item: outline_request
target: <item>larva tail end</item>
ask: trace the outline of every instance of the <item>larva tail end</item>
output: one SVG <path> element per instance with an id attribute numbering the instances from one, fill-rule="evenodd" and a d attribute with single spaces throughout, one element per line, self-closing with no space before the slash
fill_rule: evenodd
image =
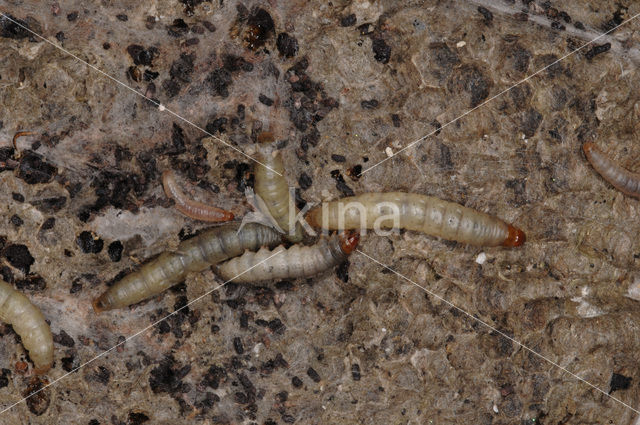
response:
<path id="1" fill-rule="evenodd" d="M 220 221 L 223 222 L 232 221 L 235 217 L 233 213 L 229 211 L 225 210 L 221 210 L 222 212 L 222 217 Z"/>
<path id="2" fill-rule="evenodd" d="M 352 253 L 356 248 L 358 244 L 360 239 L 360 234 L 356 231 L 350 230 L 346 231 L 340 235 L 340 247 L 343 252 L 348 255 Z"/>
<path id="3" fill-rule="evenodd" d="M 99 297 L 93 300 L 92 305 L 95 313 L 100 313 L 109 309 L 109 308 L 104 301 L 102 296 Z"/>
<path id="4" fill-rule="evenodd" d="M 522 245 L 526 240 L 525 233 L 521 230 L 511 225 L 508 225 L 508 236 L 504 241 L 502 245 L 508 247 L 517 247 Z"/>
<path id="5" fill-rule="evenodd" d="M 320 227 L 321 219 L 321 209 L 319 208 L 314 208 L 307 213 L 305 217 L 306 222 L 312 227 L 314 228 L 318 228 Z"/>

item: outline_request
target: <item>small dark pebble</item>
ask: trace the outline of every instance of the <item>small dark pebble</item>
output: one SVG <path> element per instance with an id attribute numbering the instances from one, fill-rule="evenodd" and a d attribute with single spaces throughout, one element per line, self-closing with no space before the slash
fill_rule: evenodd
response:
<path id="1" fill-rule="evenodd" d="M 576 21 L 574 24 L 574 27 L 577 29 L 585 31 L 585 26 L 580 21 Z"/>
<path id="2" fill-rule="evenodd" d="M 34 378 L 28 385 L 23 393 L 23 397 L 27 397 L 26 402 L 27 406 L 32 414 L 39 416 L 46 412 L 46 411 L 49 406 L 51 398 L 49 389 L 45 387 L 44 382 L 38 378 Z"/>
<path id="3" fill-rule="evenodd" d="M 277 38 L 276 42 L 276 46 L 280 54 L 285 57 L 290 58 L 296 56 L 299 48 L 297 38 L 293 37 L 286 33 L 280 33 Z"/>
<path id="4" fill-rule="evenodd" d="M 276 318 L 268 322 L 268 328 L 274 333 L 280 335 L 282 335 L 286 329 L 286 327 L 281 321 L 281 320 Z"/>
<path id="5" fill-rule="evenodd" d="M 63 208 L 66 203 L 67 199 L 65 196 L 55 197 L 47 198 L 31 201 L 32 205 L 42 212 L 58 212 Z"/>
<path id="6" fill-rule="evenodd" d="M 233 343 L 234 349 L 238 355 L 245 353 L 244 352 L 244 346 L 242 341 L 240 337 L 236 337 L 233 339 Z"/>
<path id="7" fill-rule="evenodd" d="M 14 226 L 19 227 L 23 225 L 24 223 L 24 222 L 19 216 L 14 214 L 10 219 L 10 221 Z"/>
<path id="8" fill-rule="evenodd" d="M 90 420 L 88 425 L 100 425 L 100 423 L 97 419 L 94 419 Z"/>
<path id="9" fill-rule="evenodd" d="M 52 229 L 55 225 L 55 217 L 48 217 L 43 223 L 40 228 L 41 231 L 44 231 Z"/>
<path id="10" fill-rule="evenodd" d="M 392 122 L 394 127 L 399 128 L 401 125 L 401 120 L 398 114 L 392 114 L 391 116 Z"/>
<path id="11" fill-rule="evenodd" d="M 75 358 L 72 356 L 66 356 L 68 357 L 63 357 L 61 360 L 63 370 L 67 371 L 65 372 L 70 372 L 74 369 L 75 365 Z M 98 423 L 99 424 L 100 423 L 96 421 L 96 423 Z"/>
<path id="12" fill-rule="evenodd" d="M 361 105 L 362 109 L 375 109 L 379 106 L 379 102 L 375 99 L 370 99 L 372 100 L 365 100 L 361 101 Z"/>
<path id="13" fill-rule="evenodd" d="M 605 44 L 593 46 L 585 55 L 586 58 L 590 60 L 594 57 L 602 53 L 609 51 L 611 47 L 611 43 L 605 43 Z"/>
<path id="14" fill-rule="evenodd" d="M 338 181 L 336 184 L 336 188 L 341 192 L 343 196 L 355 196 L 355 192 L 343 181 Z"/>
<path id="15" fill-rule="evenodd" d="M 194 71 L 194 66 L 195 54 L 181 53 L 180 57 L 172 63 L 170 70 L 170 76 L 182 82 L 189 83 L 191 82 L 191 76 Z"/>
<path id="16" fill-rule="evenodd" d="M 357 19 L 355 14 L 349 14 L 351 15 L 344 16 L 340 21 L 340 25 L 343 27 L 347 27 L 355 25 Z"/>
<path id="17" fill-rule="evenodd" d="M 84 253 L 92 253 L 96 254 L 100 252 L 103 248 L 103 240 L 99 238 L 94 238 L 94 236 L 91 232 L 87 231 L 83 231 L 76 239 L 76 243 Z"/>
<path id="18" fill-rule="evenodd" d="M 273 19 L 267 11 L 261 8 L 258 8 L 253 10 L 247 19 L 247 28 L 244 34 L 243 38 L 248 48 L 252 50 L 256 50 L 264 45 L 274 32 L 275 26 Z"/>
<path id="19" fill-rule="evenodd" d="M 108 50 L 112 47 L 111 46 L 109 42 L 104 42 L 102 47 L 103 47 L 104 50 Z"/>
<path id="20" fill-rule="evenodd" d="M 123 251 L 123 246 L 121 242 L 119 241 L 115 241 L 108 245 L 108 255 L 112 262 L 118 262 L 121 260 L 121 256 Z"/>
<path id="21" fill-rule="evenodd" d="M 571 23 L 572 21 L 571 17 L 564 11 L 560 11 L 558 15 L 561 18 L 566 22 L 564 23 Z"/>
<path id="22" fill-rule="evenodd" d="M 629 388 L 631 383 L 632 377 L 627 377 L 621 374 L 613 373 L 611 378 L 610 385 L 609 394 L 615 391 L 620 390 L 625 390 Z"/>
<path id="23" fill-rule="evenodd" d="M 158 53 L 157 49 L 153 47 L 146 49 L 140 45 L 132 44 L 127 47 L 127 51 L 133 60 L 135 65 L 152 66 L 152 62 L 154 58 Z"/>
<path id="24" fill-rule="evenodd" d="M 147 70 L 144 71 L 143 78 L 146 81 L 150 81 L 154 80 L 159 76 L 159 72 L 155 72 L 147 69 Z"/>
<path id="25" fill-rule="evenodd" d="M 64 32 L 60 31 L 61 32 L 56 33 L 55 37 L 59 42 L 63 42 L 65 39 L 65 37 Z"/>
<path id="26" fill-rule="evenodd" d="M 149 421 L 150 419 L 147 415 L 141 412 L 130 412 L 128 416 L 128 421 L 127 425 L 140 425 L 144 423 Z"/>
<path id="27" fill-rule="evenodd" d="M 240 327 L 245 329 L 248 328 L 249 314 L 245 311 L 244 310 L 241 314 L 240 319 Z"/>
<path id="28" fill-rule="evenodd" d="M 179 18 L 173 21 L 172 25 L 167 27 L 167 31 L 170 36 L 176 37 L 180 37 L 186 34 L 189 30 L 188 26 L 183 19 Z"/>
<path id="29" fill-rule="evenodd" d="M 302 172 L 298 180 L 299 187 L 303 190 L 307 190 L 312 184 L 312 179 L 306 172 Z"/>
<path id="30" fill-rule="evenodd" d="M 212 23 L 208 21 L 203 21 L 202 24 L 206 29 L 212 33 L 216 31 L 216 26 Z"/>
<path id="31" fill-rule="evenodd" d="M 296 388 L 300 388 L 303 384 L 302 380 L 296 376 L 294 376 L 291 381 L 292 381 L 292 385 Z"/>
<path id="32" fill-rule="evenodd" d="M 125 14 L 119 14 L 115 16 L 117 19 L 123 22 L 127 22 L 128 20 L 128 16 Z"/>
<path id="33" fill-rule="evenodd" d="M 272 106 L 274 103 L 274 101 L 270 98 L 263 94 L 260 94 L 258 100 L 262 103 L 267 106 Z"/>
<path id="34" fill-rule="evenodd" d="M 557 21 L 553 21 L 551 24 L 551 28 L 562 31 L 566 29 L 566 28 L 564 25 Z"/>
<path id="35" fill-rule="evenodd" d="M 292 417 L 294 416 L 287 414 L 283 414 L 282 417 L 283 422 L 288 423 L 295 423 L 295 417 Z"/>
<path id="36" fill-rule="evenodd" d="M 374 30 L 374 26 L 370 23 L 366 23 L 357 27 L 358 31 L 359 31 L 360 35 L 368 35 L 372 34 Z"/>
<path id="37" fill-rule="evenodd" d="M 347 283 L 349 278 L 348 273 L 348 269 L 350 264 L 348 260 L 346 260 L 341 264 L 337 267 L 336 272 L 338 278 L 344 282 Z"/>
<path id="38" fill-rule="evenodd" d="M 73 22 L 78 18 L 79 14 L 77 11 L 73 11 L 75 12 L 72 12 L 67 15 L 67 19 L 69 22 Z"/>
<path id="39" fill-rule="evenodd" d="M 275 284 L 276 289 L 281 290 L 287 290 L 289 291 L 294 289 L 294 286 L 292 282 L 290 281 L 280 281 Z"/>
<path id="40" fill-rule="evenodd" d="M 187 39 L 185 42 L 185 46 L 193 46 L 199 44 L 200 40 L 199 39 L 194 37 L 194 38 Z"/>
<path id="41" fill-rule="evenodd" d="M 79 292 L 81 291 L 83 287 L 79 280 L 74 280 L 70 289 L 70 294 L 74 294 Z"/>
<path id="42" fill-rule="evenodd" d="M 375 60 L 384 64 L 388 63 L 390 59 L 391 55 L 391 48 L 384 40 L 380 38 L 375 38 L 372 43 L 372 48 L 374 55 Z"/>
<path id="43" fill-rule="evenodd" d="M 9 377 L 11 373 L 12 372 L 8 369 L 3 368 L 0 377 L 0 388 L 3 388 L 7 386 L 9 382 Z"/>
<path id="44" fill-rule="evenodd" d="M 288 392 L 286 391 L 282 391 L 276 394 L 276 398 L 279 403 L 284 403 L 287 401 L 288 397 Z"/>
<path id="45" fill-rule="evenodd" d="M 347 175 L 353 180 L 357 180 L 361 177 L 362 169 L 362 165 L 358 164 L 346 170 Z"/>
<path id="46" fill-rule="evenodd" d="M 357 363 L 352 365 L 352 377 L 354 381 L 359 381 L 361 378 L 361 373 L 359 363 L 358 365 Z"/>
<path id="47" fill-rule="evenodd" d="M 317 383 L 321 381 L 321 379 L 318 373 L 311 367 L 310 366 L 307 370 L 307 374 L 313 381 Z"/>
<path id="48" fill-rule="evenodd" d="M 25 245 L 19 244 L 13 244 L 6 247 L 3 252 L 3 256 L 7 259 L 12 266 L 20 270 L 25 274 L 29 273 L 31 265 L 33 265 L 35 261 L 31 255 L 28 249 Z"/>
<path id="49" fill-rule="evenodd" d="M 67 347 L 74 347 L 75 343 L 75 342 L 71 336 L 67 334 L 64 330 L 61 330 L 59 334 L 54 334 L 53 337 L 53 341 L 58 344 Z"/>
<path id="50" fill-rule="evenodd" d="M 24 202 L 25 199 L 23 195 L 19 193 L 13 192 L 12 195 L 13 200 L 17 201 L 18 202 Z"/>
<path id="51" fill-rule="evenodd" d="M 43 160 L 39 155 L 27 150 L 21 158 L 17 176 L 29 184 L 46 183 L 50 182 L 53 176 L 57 174 L 57 168 Z"/>
<path id="52" fill-rule="evenodd" d="M 23 279 L 18 280 L 15 282 L 16 288 L 20 290 L 31 291 L 37 292 L 46 289 L 46 283 L 44 279 L 40 276 L 35 274 L 29 274 Z"/>
<path id="53" fill-rule="evenodd" d="M 478 6 L 477 10 L 483 17 L 485 24 L 489 24 L 493 19 L 493 13 L 484 7 L 482 6 Z"/>

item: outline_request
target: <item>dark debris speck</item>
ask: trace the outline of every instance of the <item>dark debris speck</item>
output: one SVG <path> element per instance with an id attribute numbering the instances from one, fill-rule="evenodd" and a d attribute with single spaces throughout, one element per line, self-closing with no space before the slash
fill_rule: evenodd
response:
<path id="1" fill-rule="evenodd" d="M 356 15 L 354 14 L 349 14 L 349 15 L 342 17 L 340 21 L 340 26 L 345 27 L 354 26 L 357 21 Z"/>
<path id="2" fill-rule="evenodd" d="M 29 273 L 31 265 L 33 265 L 35 261 L 30 253 L 28 248 L 24 245 L 20 244 L 12 244 L 3 249 L 2 255 L 8 260 L 11 265 L 21 271 L 25 274 Z"/>
<path id="3" fill-rule="evenodd" d="M 121 242 L 119 241 L 115 241 L 108 245 L 108 255 L 112 262 L 119 262 L 121 259 L 122 254 L 123 250 L 123 246 Z"/>
<path id="4" fill-rule="evenodd" d="M 286 33 L 279 33 L 276 42 L 276 46 L 280 54 L 285 57 L 290 58 L 296 56 L 299 48 L 297 38 L 293 37 Z"/>
<path id="5" fill-rule="evenodd" d="M 91 253 L 96 254 L 102 251 L 104 243 L 102 239 L 93 235 L 90 231 L 82 231 L 75 240 L 80 249 L 85 253 Z"/>

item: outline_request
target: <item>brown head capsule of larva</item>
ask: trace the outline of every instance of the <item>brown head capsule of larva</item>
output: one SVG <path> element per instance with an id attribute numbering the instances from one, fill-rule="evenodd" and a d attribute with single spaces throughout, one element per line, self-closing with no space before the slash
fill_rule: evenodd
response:
<path id="1" fill-rule="evenodd" d="M 517 247 L 522 245 L 526 241 L 526 237 L 525 233 L 521 230 L 513 226 L 508 224 L 508 236 L 504 241 L 502 245 L 506 247 Z"/>
<path id="2" fill-rule="evenodd" d="M 356 231 L 350 230 L 351 231 L 346 231 L 340 235 L 340 247 L 343 252 L 348 255 L 352 253 L 356 248 L 359 242 L 360 238 L 360 234 Z"/>

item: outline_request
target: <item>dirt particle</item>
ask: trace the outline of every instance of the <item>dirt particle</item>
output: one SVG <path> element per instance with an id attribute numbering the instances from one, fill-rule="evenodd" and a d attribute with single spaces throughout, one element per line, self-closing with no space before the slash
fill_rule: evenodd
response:
<path id="1" fill-rule="evenodd" d="M 11 376 L 11 371 L 8 369 L 3 368 L 1 371 L 0 378 L 0 388 L 4 388 L 4 387 L 8 386 L 9 380 L 10 374 Z"/>
<path id="2" fill-rule="evenodd" d="M 606 44 L 598 45 L 594 45 L 590 50 L 586 52 L 585 57 L 589 60 L 593 59 L 596 56 L 602 53 L 609 51 L 611 47 L 611 43 L 604 43 Z"/>
<path id="3" fill-rule="evenodd" d="M 286 33 L 279 33 L 276 42 L 276 46 L 280 55 L 289 58 L 296 56 L 298 52 L 299 47 L 298 42 L 296 38 Z"/>
<path id="4" fill-rule="evenodd" d="M 541 114 L 535 109 L 532 108 L 524 112 L 521 122 L 520 129 L 527 138 L 533 137 L 543 118 Z"/>
<path id="5" fill-rule="evenodd" d="M 75 22 L 77 19 L 79 15 L 80 14 L 76 11 L 73 11 L 67 15 L 67 20 L 70 22 Z"/>
<path id="6" fill-rule="evenodd" d="M 298 180 L 299 187 L 303 190 L 307 190 L 312 184 L 312 179 L 306 172 L 302 172 Z"/>
<path id="7" fill-rule="evenodd" d="M 174 19 L 173 23 L 169 26 L 167 26 L 167 31 L 170 36 L 175 37 L 180 37 L 185 35 L 189 30 L 188 26 L 183 19 L 179 18 L 178 19 Z"/>
<path id="8" fill-rule="evenodd" d="M 317 383 L 321 381 L 321 379 L 316 370 L 311 367 L 310 366 L 307 370 L 307 374 L 313 381 Z"/>
<path id="9" fill-rule="evenodd" d="M 67 334 L 64 330 L 61 330 L 59 334 L 54 334 L 53 337 L 54 342 L 60 345 L 67 347 L 74 347 L 75 343 L 75 342 L 71 336 Z"/>
<path id="10" fill-rule="evenodd" d="M 191 76 L 194 70 L 194 66 L 195 54 L 181 53 L 180 58 L 174 61 L 171 66 L 170 71 L 170 76 L 173 78 L 185 83 L 191 83 Z"/>
<path id="11" fill-rule="evenodd" d="M 108 255 L 112 262 L 119 262 L 121 259 L 122 254 L 123 250 L 123 244 L 119 241 L 115 241 L 108 245 Z"/>
<path id="12" fill-rule="evenodd" d="M 20 160 L 17 176 L 29 184 L 46 183 L 50 182 L 57 173 L 57 169 L 53 166 L 45 161 L 37 154 L 30 151 L 25 152 Z"/>
<path id="13" fill-rule="evenodd" d="M 263 94 L 260 94 L 258 98 L 259 101 L 263 104 L 270 107 L 270 105 L 271 107 L 274 103 L 273 99 L 270 98 Z"/>
<path id="14" fill-rule="evenodd" d="M 292 384 L 295 388 L 300 388 L 303 384 L 303 382 L 299 377 L 295 376 L 291 378 Z"/>
<path id="15" fill-rule="evenodd" d="M 36 274 L 29 274 L 23 279 L 17 280 L 15 283 L 17 289 L 25 291 L 37 292 L 42 291 L 46 288 L 46 283 L 44 279 L 40 276 Z"/>
<path id="16" fill-rule="evenodd" d="M 139 425 L 149 421 L 150 419 L 147 415 L 141 412 L 130 412 L 128 416 L 128 420 L 127 425 Z"/>
<path id="17" fill-rule="evenodd" d="M 352 379 L 355 381 L 359 381 L 361 378 L 361 373 L 359 364 L 355 363 L 352 366 L 351 370 L 352 372 Z"/>
<path id="18" fill-rule="evenodd" d="M 157 56 L 158 50 L 154 47 L 147 49 L 140 45 L 132 44 L 127 47 L 127 51 L 133 60 L 134 64 L 137 65 L 152 66 L 153 59 Z"/>
<path id="19" fill-rule="evenodd" d="M 489 10 L 486 8 L 482 6 L 478 6 L 477 11 L 483 16 L 483 20 L 484 24 L 488 26 L 492 24 L 493 18 L 493 13 Z"/>
<path id="20" fill-rule="evenodd" d="M 241 338 L 239 337 L 235 337 L 233 340 L 233 346 L 236 353 L 240 355 L 244 353 L 244 346 Z"/>
<path id="21" fill-rule="evenodd" d="M 45 382 L 38 378 L 33 378 L 23 393 L 23 397 L 28 397 L 26 403 L 31 413 L 37 416 L 39 416 L 45 413 L 50 403 L 50 392 L 48 388 L 45 388 Z"/>
<path id="22" fill-rule="evenodd" d="M 123 22 L 127 22 L 128 20 L 128 16 L 125 14 L 117 14 L 116 17 L 119 20 Z"/>
<path id="23" fill-rule="evenodd" d="M 613 373 L 610 382 L 610 388 L 608 394 L 610 394 L 618 390 L 625 390 L 629 388 L 632 380 L 632 378 L 617 373 Z"/>
<path id="24" fill-rule="evenodd" d="M 182 367 L 178 364 L 176 362 L 172 356 L 166 356 L 157 367 L 151 370 L 149 380 L 149 384 L 152 391 L 157 394 L 158 393 L 166 392 L 172 394 L 188 392 L 189 388 L 188 384 L 182 382 L 182 379 L 188 374 L 191 369 L 191 365 L 186 365 Z"/>
<path id="25" fill-rule="evenodd" d="M 28 248 L 24 245 L 20 244 L 11 244 L 4 249 L 2 254 L 8 261 L 12 266 L 21 271 L 25 274 L 29 273 L 31 265 L 33 265 L 35 261 L 31 255 Z"/>
<path id="26" fill-rule="evenodd" d="M 360 104 L 362 109 L 369 110 L 373 109 L 377 109 L 379 105 L 379 103 L 376 99 L 373 99 L 369 100 L 362 100 Z"/>
<path id="27" fill-rule="evenodd" d="M 18 215 L 14 214 L 10 219 L 10 221 L 15 227 L 19 227 L 23 225 L 24 223 L 24 222 Z"/>
<path id="28" fill-rule="evenodd" d="M 391 47 L 381 38 L 373 39 L 372 46 L 373 51 L 375 60 L 384 64 L 388 63 L 390 59 L 391 55 Z"/>
<path id="29" fill-rule="evenodd" d="M 347 27 L 355 25 L 357 21 L 356 15 L 352 13 L 348 15 L 341 18 L 340 22 L 340 26 L 345 27 Z"/>
<path id="30" fill-rule="evenodd" d="M 96 254 L 102 251 L 104 243 L 102 239 L 98 237 L 91 232 L 87 231 L 82 231 L 76 239 L 76 243 L 81 250 L 85 253 L 91 253 Z"/>
<path id="31" fill-rule="evenodd" d="M 13 192 L 12 195 L 12 199 L 16 201 L 17 202 L 24 202 L 25 200 L 24 196 L 23 195 L 19 193 Z"/>
<path id="32" fill-rule="evenodd" d="M 247 19 L 247 27 L 243 34 L 243 38 L 246 44 L 246 47 L 252 50 L 255 50 L 265 45 L 266 41 L 274 34 L 275 26 L 274 22 L 269 13 L 265 10 L 261 8 L 255 8 L 250 14 Z"/>
<path id="33" fill-rule="evenodd" d="M 342 263 L 336 268 L 336 274 L 339 279 L 344 282 L 347 283 L 349 278 L 348 273 L 350 262 L 347 260 Z"/>

